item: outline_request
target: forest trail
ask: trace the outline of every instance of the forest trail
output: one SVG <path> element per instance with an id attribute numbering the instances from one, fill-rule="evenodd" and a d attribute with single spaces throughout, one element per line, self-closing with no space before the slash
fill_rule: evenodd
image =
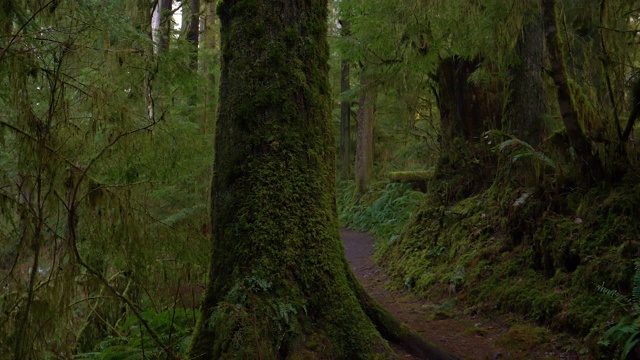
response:
<path id="1" fill-rule="evenodd" d="M 553 338 L 546 344 L 532 346 L 520 346 L 532 344 L 518 344 L 519 340 L 526 343 L 528 341 L 519 337 L 527 334 L 518 334 L 511 325 L 516 325 L 505 318 L 489 319 L 476 315 L 465 314 L 452 302 L 436 303 L 418 299 L 408 291 L 391 290 L 392 279 L 373 260 L 374 242 L 370 235 L 342 228 L 341 233 L 347 257 L 354 273 L 367 292 L 379 303 L 397 318 L 440 347 L 465 359 L 580 359 L 575 351 L 563 351 L 559 349 Z M 418 359 L 405 353 L 401 349 L 395 348 L 401 359 Z"/>

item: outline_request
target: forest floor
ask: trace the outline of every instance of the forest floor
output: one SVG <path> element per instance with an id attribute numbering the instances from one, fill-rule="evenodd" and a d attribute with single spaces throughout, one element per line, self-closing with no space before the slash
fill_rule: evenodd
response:
<path id="1" fill-rule="evenodd" d="M 550 333 L 544 336 L 532 336 L 532 332 L 547 331 L 542 328 L 505 315 L 487 317 L 467 314 L 461 301 L 445 300 L 439 303 L 422 300 L 405 290 L 397 290 L 393 280 L 373 261 L 374 241 L 369 234 L 343 229 L 342 236 L 346 254 L 355 275 L 370 295 L 397 318 L 429 340 L 444 349 L 464 359 L 563 359 L 572 360 L 581 358 L 575 350 L 566 350 L 566 340 L 562 340 Z M 400 359 L 417 359 L 397 348 L 396 348 Z M 456 295 L 446 294 L 443 299 L 449 298 Z"/>

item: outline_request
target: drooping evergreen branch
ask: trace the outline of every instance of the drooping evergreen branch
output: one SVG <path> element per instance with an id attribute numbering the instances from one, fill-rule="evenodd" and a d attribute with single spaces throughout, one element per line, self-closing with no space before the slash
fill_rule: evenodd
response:
<path id="1" fill-rule="evenodd" d="M 153 341 L 158 345 L 167 356 L 168 359 L 178 359 L 173 353 L 173 351 L 163 343 L 158 334 L 153 330 L 149 324 L 144 318 L 133 302 L 114 288 L 109 282 L 101 273 L 94 269 L 83 260 L 80 255 L 78 249 L 74 246 L 73 250 L 77 263 L 95 277 L 119 299 L 129 307 L 136 317 L 148 332 Z"/>
<path id="2" fill-rule="evenodd" d="M 84 261 L 80 254 L 77 246 L 76 237 L 75 219 L 78 202 L 78 191 L 83 180 L 88 176 L 88 172 L 98 159 L 100 159 L 105 152 L 126 136 L 148 129 L 157 124 L 153 122 L 142 127 L 138 128 L 119 134 L 96 155 L 92 158 L 84 169 L 81 169 L 81 173 L 73 188 L 67 207 L 67 224 L 69 231 L 69 242 L 76 260 L 78 264 L 94 276 L 110 290 L 114 295 L 128 306 L 141 323 L 147 330 L 152 339 L 167 355 L 168 359 L 173 359 L 174 355 L 172 351 L 169 347 L 165 346 L 158 335 L 143 317 L 135 305 L 125 295 L 118 292 L 100 272 L 94 269 Z"/>
<path id="3" fill-rule="evenodd" d="M 16 126 L 6 122 L 7 121 L 0 120 L 0 125 L 4 126 L 14 131 L 20 135 L 24 137 L 33 142 L 38 142 L 38 139 L 31 134 L 24 130 Z M 71 167 L 77 170 L 82 170 L 80 167 L 68 159 L 62 156 L 58 152 L 58 150 L 53 148 L 47 144 L 42 144 L 43 148 L 53 154 L 57 156 L 64 162 Z"/>
<path id="4" fill-rule="evenodd" d="M 123 138 L 141 131 L 148 130 L 158 123 L 154 121 L 144 126 L 128 131 L 119 134 L 96 155 L 90 160 L 84 169 L 77 168 L 82 171 L 73 192 L 72 198 L 75 200 L 79 189 L 79 184 L 88 176 L 88 172 L 96 162 L 98 160 L 110 149 Z"/>
<path id="5" fill-rule="evenodd" d="M 0 64 L 4 59 L 5 55 L 9 49 L 14 43 L 18 37 L 26 27 L 29 24 L 35 19 L 38 14 L 51 5 L 58 2 L 58 0 L 51 0 L 45 4 L 35 11 L 27 21 L 25 21 L 15 34 L 14 34 L 9 42 L 6 47 L 1 50 L 0 55 Z"/>

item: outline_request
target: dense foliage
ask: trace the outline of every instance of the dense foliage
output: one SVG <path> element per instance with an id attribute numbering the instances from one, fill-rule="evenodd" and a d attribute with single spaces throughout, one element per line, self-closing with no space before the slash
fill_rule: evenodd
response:
<path id="1" fill-rule="evenodd" d="M 184 294 L 182 288 L 204 282 L 206 238 L 207 188 L 212 159 L 212 118 L 203 96 L 208 75 L 188 70 L 187 43 L 176 36 L 168 50 L 158 54 L 150 37 L 152 4 L 145 1 L 94 1 L 70 2 L 4 1 L 0 13 L 0 89 L 0 265 L 0 353 L 2 358 L 66 358 L 76 351 L 90 351 L 104 336 L 117 336 L 119 324 L 131 314 L 139 314 L 141 319 L 178 301 Z"/>
<path id="2" fill-rule="evenodd" d="M 416 207 L 412 193 L 398 193 L 398 187 L 383 184 L 358 197 L 345 182 L 339 200 L 346 225 L 371 231 L 378 237 L 377 256 L 398 279 L 399 284 L 427 297 L 462 299 L 470 312 L 516 312 L 531 320 L 578 337 L 583 343 L 580 353 L 607 357 L 618 349 L 625 357 L 638 339 L 636 310 L 605 334 L 605 341 L 596 341 L 625 309 L 612 305 L 618 297 L 631 293 L 638 247 L 638 224 L 634 214 L 638 206 L 638 152 L 634 137 L 638 110 L 638 3 L 634 1 L 405 1 L 401 2 L 341 0 L 340 16 L 350 22 L 350 36 L 341 37 L 337 45 L 344 57 L 354 59 L 353 67 L 375 74 L 382 100 L 406 105 L 393 114 L 396 128 L 389 139 L 383 135 L 392 128 L 385 120 L 389 108 L 380 109 L 376 127 L 376 166 L 378 179 L 387 179 L 390 170 L 433 170 L 432 178 L 412 183 L 427 193 Z M 413 151 L 411 162 L 397 163 L 388 160 L 401 158 L 405 149 L 430 146 L 428 153 Z M 395 203 L 408 205 L 400 217 L 393 211 Z M 405 146 L 398 150 L 389 145 L 405 137 Z M 397 128 L 408 119 L 409 127 Z"/>
<path id="3" fill-rule="evenodd" d="M 338 143 L 349 147 L 337 198 L 343 224 L 376 235 L 376 256 L 404 287 L 422 296 L 460 298 L 470 312 L 515 312 L 530 320 L 578 338 L 582 353 L 593 357 L 630 354 L 640 338 L 637 255 L 640 250 L 638 218 L 640 167 L 636 125 L 640 110 L 640 1 L 619 0 L 402 0 L 336 0 L 330 3 L 329 41 L 335 129 L 350 129 Z M 0 10 L 0 358 L 32 359 L 104 356 L 183 355 L 204 283 L 211 228 L 208 212 L 218 81 L 217 1 L 119 0 L 54 1 L 4 0 Z M 389 180 L 390 171 L 425 171 L 421 175 Z M 360 169 L 370 171 L 377 183 L 355 181 Z M 374 128 L 371 140 L 359 134 L 357 122 Z M 372 170 L 359 161 L 374 158 Z M 285 307 L 279 310 L 283 318 L 293 313 Z M 291 42 L 306 35 L 290 33 Z M 346 77 L 351 87 L 339 86 Z M 260 30 L 247 23 L 246 31 Z"/>

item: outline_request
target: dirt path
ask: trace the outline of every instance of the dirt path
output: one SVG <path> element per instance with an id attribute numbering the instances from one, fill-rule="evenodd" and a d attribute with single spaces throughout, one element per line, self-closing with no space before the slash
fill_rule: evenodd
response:
<path id="1" fill-rule="evenodd" d="M 369 235 L 349 230 L 343 228 L 342 235 L 346 255 L 356 276 L 370 295 L 396 317 L 442 348 L 465 359 L 578 359 L 575 353 L 560 351 L 549 339 L 549 344 L 538 344 L 533 350 L 531 347 L 521 348 L 518 343 L 518 335 L 506 319 L 493 320 L 464 314 L 451 303 L 437 304 L 419 300 L 408 292 L 388 290 L 392 281 L 379 266 L 373 263 L 373 239 Z M 403 352 L 398 355 L 403 359 L 417 359 Z M 527 342 L 524 337 L 521 342 Z"/>

